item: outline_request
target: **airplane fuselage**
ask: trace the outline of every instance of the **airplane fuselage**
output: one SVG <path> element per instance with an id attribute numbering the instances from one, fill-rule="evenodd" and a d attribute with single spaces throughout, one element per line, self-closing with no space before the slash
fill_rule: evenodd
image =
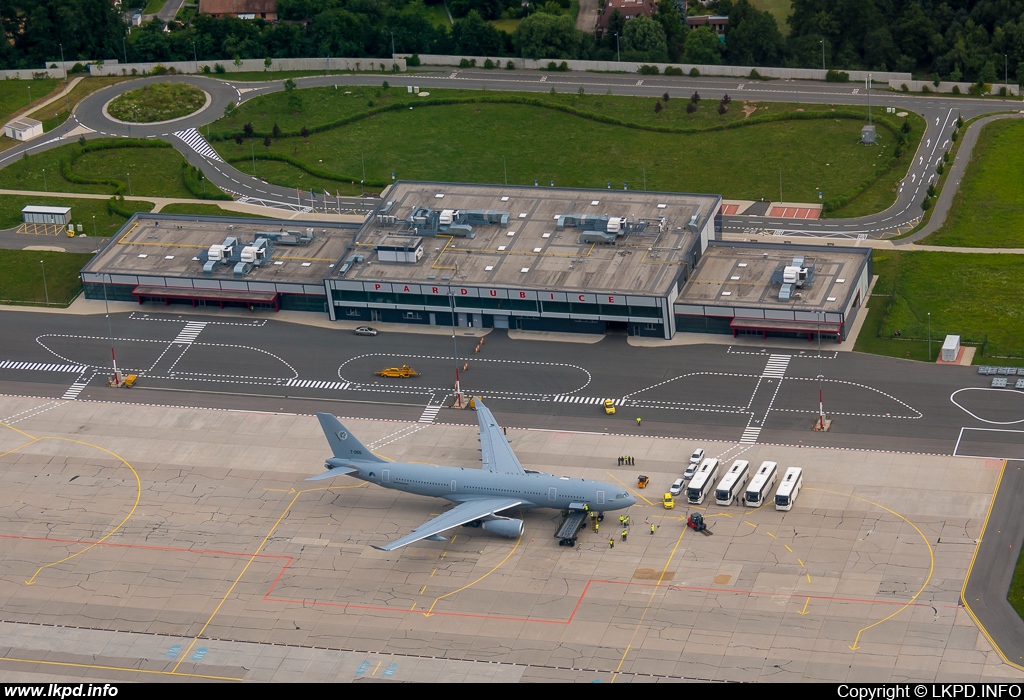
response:
<path id="1" fill-rule="evenodd" d="M 384 487 L 421 495 L 439 497 L 458 503 L 471 498 L 492 497 L 522 499 L 522 508 L 543 508 L 564 509 L 586 505 L 593 511 L 613 510 L 628 507 L 636 501 L 628 495 L 625 487 L 588 479 L 564 477 L 538 472 L 528 472 L 524 474 L 499 474 L 479 469 L 396 462 L 348 464 L 358 469 L 352 476 Z"/>

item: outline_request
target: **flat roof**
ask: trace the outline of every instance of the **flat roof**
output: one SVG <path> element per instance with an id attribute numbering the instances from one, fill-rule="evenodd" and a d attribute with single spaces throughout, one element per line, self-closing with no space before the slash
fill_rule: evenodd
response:
<path id="1" fill-rule="evenodd" d="M 27 117 L 18 117 L 8 122 L 6 126 L 18 129 L 26 129 L 40 126 L 43 122 Z"/>
<path id="2" fill-rule="evenodd" d="M 63 215 L 69 213 L 72 209 L 69 207 L 46 206 L 28 205 L 22 208 L 22 213 L 62 214 Z"/>
<path id="3" fill-rule="evenodd" d="M 676 304 L 699 304 L 716 306 L 834 312 L 842 312 L 857 282 L 860 271 L 871 249 L 765 244 L 731 244 L 715 242 L 705 252 L 695 271 L 676 300 Z M 799 256 L 804 256 L 804 267 L 814 269 L 811 283 L 797 289 L 789 300 L 779 300 L 780 283 L 772 283 L 772 277 Z"/>
<path id="4" fill-rule="evenodd" d="M 127 224 L 83 269 L 84 273 L 147 275 L 187 278 L 202 278 L 313 284 L 320 284 L 353 242 L 355 228 L 341 228 L 337 224 L 290 221 L 232 217 L 195 217 L 143 214 Z M 198 256 L 212 245 L 222 243 L 226 237 L 237 237 L 241 246 L 250 245 L 260 232 L 304 231 L 313 227 L 315 238 L 309 246 L 275 245 L 267 262 L 240 278 L 236 278 L 230 265 L 219 266 L 211 275 L 203 274 L 203 263 Z"/>
<path id="5" fill-rule="evenodd" d="M 719 211 L 720 196 L 633 191 L 417 182 L 398 182 L 385 194 L 380 204 L 357 234 L 357 250 L 365 256 L 365 263 L 352 265 L 345 273 L 334 271 L 331 278 L 350 281 L 431 283 L 446 281 L 466 285 L 533 289 L 665 295 L 673 286 L 701 229 Z M 508 213 L 507 224 L 472 224 L 473 237 L 436 236 L 410 221 L 416 207 L 428 207 L 433 210 L 477 210 Z M 629 232 L 610 243 L 579 242 L 583 229 L 567 226 L 560 232 L 555 221 L 564 214 L 624 218 L 632 224 L 646 222 L 646 230 Z M 423 258 L 416 263 L 381 262 L 375 252 L 377 245 L 392 245 L 412 236 L 423 237 Z M 695 228 L 688 226 L 694 217 Z"/>

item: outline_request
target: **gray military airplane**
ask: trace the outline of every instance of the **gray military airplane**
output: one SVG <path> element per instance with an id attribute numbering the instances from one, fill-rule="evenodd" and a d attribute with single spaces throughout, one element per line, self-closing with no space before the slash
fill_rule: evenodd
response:
<path id="1" fill-rule="evenodd" d="M 460 525 L 471 524 L 491 533 L 510 538 L 520 537 L 523 532 L 523 520 L 497 514 L 512 508 L 544 508 L 604 511 L 625 508 L 635 504 L 635 500 L 623 487 L 592 480 L 553 475 L 524 469 L 489 411 L 478 398 L 475 402 L 480 429 L 482 469 L 386 461 L 370 452 L 331 414 L 321 412 L 317 415 L 334 456 L 326 460 L 326 472 L 306 480 L 313 481 L 348 475 L 385 487 L 411 493 L 444 498 L 455 503 L 455 507 L 417 527 L 408 535 L 376 549 L 390 551 L 423 539 L 445 541 L 440 533 Z"/>

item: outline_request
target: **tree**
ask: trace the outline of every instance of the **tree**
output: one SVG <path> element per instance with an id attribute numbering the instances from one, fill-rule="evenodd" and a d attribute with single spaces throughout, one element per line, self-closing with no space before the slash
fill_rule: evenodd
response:
<path id="1" fill-rule="evenodd" d="M 691 31 L 687 38 L 683 59 L 685 63 L 704 65 L 722 65 L 722 46 L 715 31 L 709 26 L 702 26 Z"/>
<path id="2" fill-rule="evenodd" d="M 452 28 L 451 35 L 455 53 L 465 55 L 498 55 L 505 54 L 507 35 L 489 23 L 483 21 L 481 15 L 475 10 L 471 10 L 464 19 L 457 20 Z"/>
<path id="3" fill-rule="evenodd" d="M 673 0 L 659 0 L 654 18 L 661 26 L 665 34 L 667 52 L 669 61 L 675 62 L 680 60 L 687 30 L 683 24 L 678 10 Z"/>
<path id="4" fill-rule="evenodd" d="M 660 23 L 644 15 L 640 15 L 626 22 L 623 35 L 624 42 L 623 51 L 627 56 L 629 60 L 663 63 L 668 61 L 667 47 L 665 33 Z"/>
<path id="5" fill-rule="evenodd" d="M 512 36 L 512 42 L 518 54 L 523 58 L 536 59 L 547 58 L 574 59 L 579 57 L 584 44 L 581 32 L 577 31 L 571 17 L 565 15 L 555 16 L 544 13 L 537 13 L 523 19 Z"/>
<path id="6" fill-rule="evenodd" d="M 785 51 L 785 42 L 772 15 L 767 12 L 760 12 L 755 9 L 745 0 L 739 0 L 733 7 L 725 33 L 728 62 L 733 65 L 756 66 L 771 66 L 780 64 Z"/>

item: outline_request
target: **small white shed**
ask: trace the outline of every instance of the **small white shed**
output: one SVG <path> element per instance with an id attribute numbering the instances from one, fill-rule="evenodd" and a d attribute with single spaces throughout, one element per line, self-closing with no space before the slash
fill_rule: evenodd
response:
<path id="1" fill-rule="evenodd" d="M 43 125 L 40 121 L 26 117 L 20 117 L 7 123 L 4 128 L 4 132 L 7 137 L 20 141 L 26 141 L 36 137 L 43 133 Z"/>
<path id="2" fill-rule="evenodd" d="M 65 226 L 71 222 L 71 209 L 68 207 L 60 207 L 28 205 L 22 208 L 23 219 L 23 223 L 47 224 Z"/>
<path id="3" fill-rule="evenodd" d="M 960 335 L 947 335 L 943 344 L 941 352 L 941 357 L 944 362 L 956 362 L 960 349 Z"/>

